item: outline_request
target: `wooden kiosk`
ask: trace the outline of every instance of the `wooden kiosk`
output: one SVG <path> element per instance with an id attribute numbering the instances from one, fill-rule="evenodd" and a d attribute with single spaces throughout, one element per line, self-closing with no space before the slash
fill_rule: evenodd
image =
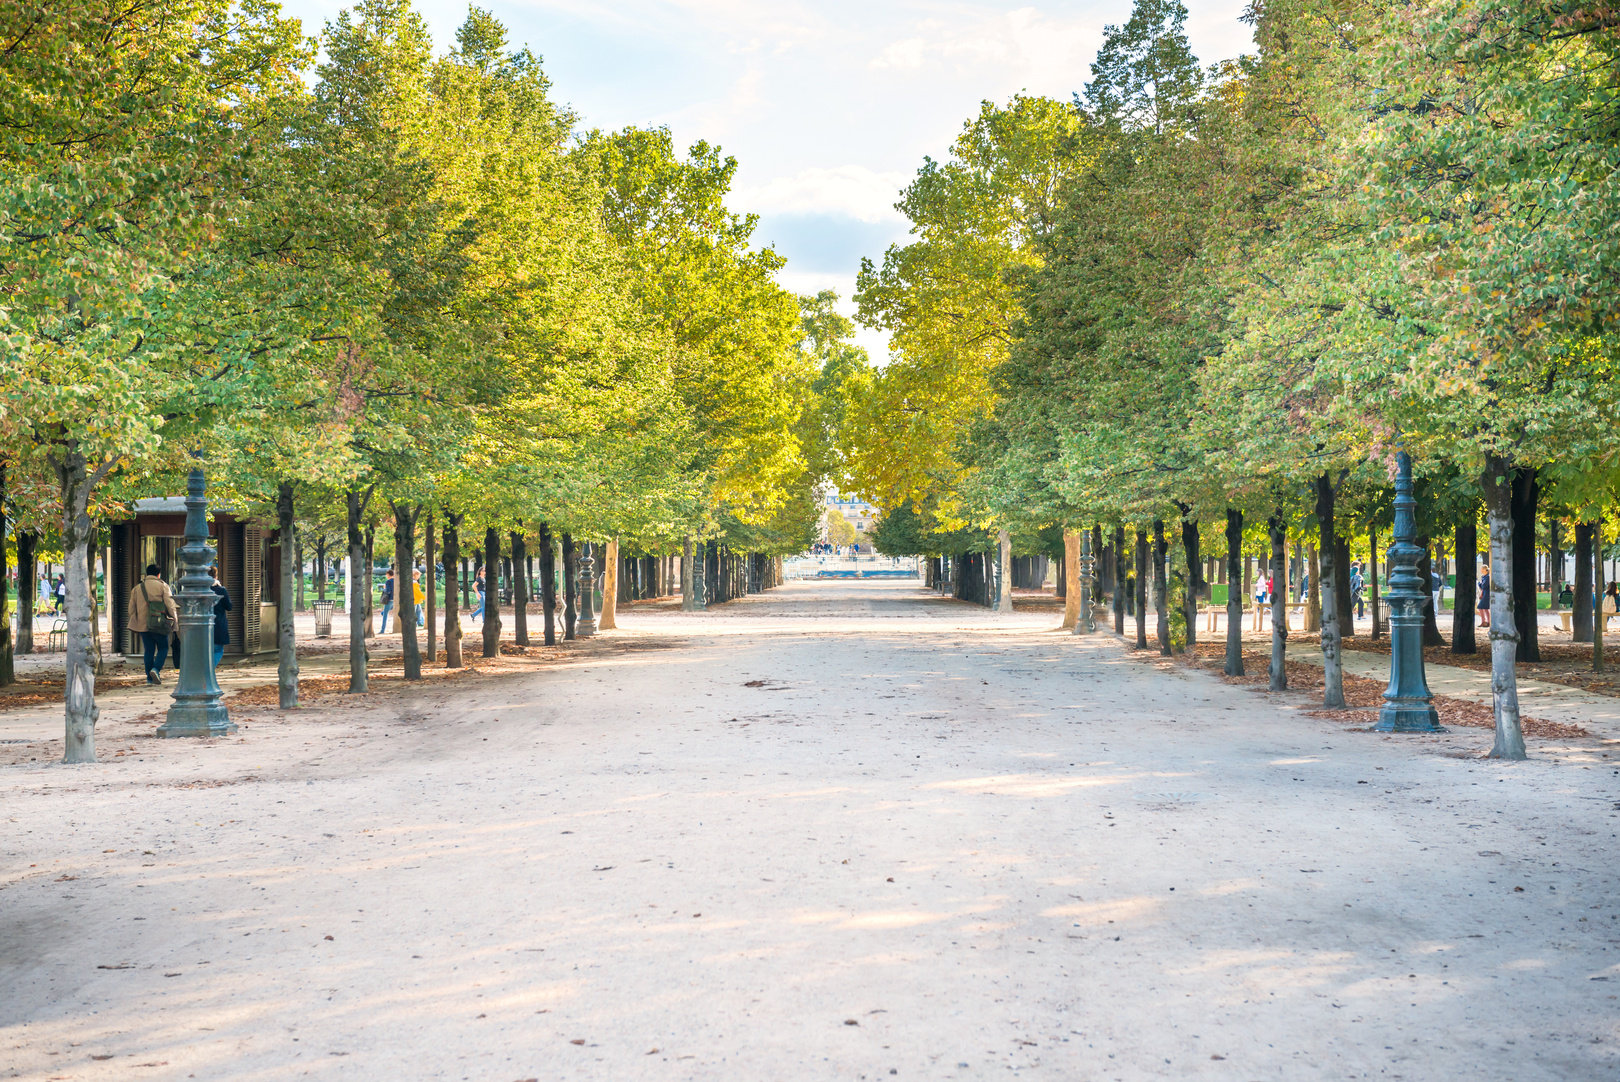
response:
<path id="1" fill-rule="evenodd" d="M 240 657 L 276 652 L 278 645 L 278 623 L 275 603 L 280 557 L 274 530 L 268 530 L 255 521 L 239 518 L 228 509 L 215 507 L 210 512 L 210 541 L 216 548 L 221 582 L 229 593 L 234 607 L 228 616 L 231 640 L 224 655 Z M 173 584 L 177 568 L 176 554 L 183 542 L 185 518 L 184 496 L 134 500 L 132 518 L 110 524 L 110 553 L 112 576 L 109 603 L 113 641 L 124 655 L 138 658 L 142 654 L 138 630 L 129 628 L 129 595 L 149 564 L 158 564 L 165 580 Z"/>

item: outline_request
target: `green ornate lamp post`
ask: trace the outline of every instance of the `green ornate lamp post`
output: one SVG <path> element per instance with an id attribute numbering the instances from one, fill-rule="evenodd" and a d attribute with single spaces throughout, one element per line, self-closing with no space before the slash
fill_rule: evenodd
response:
<path id="1" fill-rule="evenodd" d="M 1095 623 L 1093 611 L 1093 577 L 1095 570 L 1095 560 L 1091 550 L 1091 531 L 1087 529 L 1081 533 L 1081 553 L 1079 563 L 1079 583 L 1080 591 L 1079 614 L 1072 632 L 1076 634 L 1095 631 Z"/>
<path id="2" fill-rule="evenodd" d="M 595 585 L 593 543 L 587 542 L 581 546 L 577 574 L 579 605 L 575 631 L 576 638 L 581 639 L 593 636 L 597 629 L 594 608 L 594 591 Z"/>
<path id="3" fill-rule="evenodd" d="M 190 471 L 187 486 L 184 544 L 178 551 L 180 570 L 175 598 L 179 612 L 180 674 L 166 720 L 156 731 L 159 737 L 218 736 L 235 732 L 237 727 L 230 719 L 214 672 L 212 634 L 216 599 L 209 570 L 216 552 L 208 543 L 204 471 L 199 467 Z"/>
<path id="4" fill-rule="evenodd" d="M 1424 582 L 1416 568 L 1424 550 L 1417 546 L 1411 460 L 1409 453 L 1398 451 L 1393 542 L 1387 554 L 1389 572 L 1387 598 L 1390 610 L 1391 676 L 1375 731 L 1417 733 L 1442 732 L 1426 680 L 1423 647 L 1424 605 L 1430 601 Z"/>

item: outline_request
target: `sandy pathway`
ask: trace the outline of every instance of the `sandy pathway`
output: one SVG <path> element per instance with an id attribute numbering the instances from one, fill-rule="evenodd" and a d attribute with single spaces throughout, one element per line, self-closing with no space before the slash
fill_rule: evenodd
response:
<path id="1" fill-rule="evenodd" d="M 126 756 L 85 769 L 31 763 L 0 768 L 0 1079 L 974 1079 L 1017 1073 L 1051 1079 L 1614 1079 L 1620 1072 L 1620 768 L 1602 743 L 1537 745 L 1533 762 L 1508 766 L 1466 758 L 1489 743 L 1483 731 L 1403 740 L 1352 731 L 1250 691 L 1124 659 L 1117 643 L 1051 633 L 1049 615 L 1002 618 L 921 595 L 912 584 L 800 583 L 699 616 L 639 615 L 538 675 L 480 677 L 315 707 L 217 743 L 103 741 Z"/>

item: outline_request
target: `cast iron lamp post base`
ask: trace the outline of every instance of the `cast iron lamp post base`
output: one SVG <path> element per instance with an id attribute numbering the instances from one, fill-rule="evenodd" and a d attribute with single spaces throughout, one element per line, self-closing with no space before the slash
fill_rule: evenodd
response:
<path id="1" fill-rule="evenodd" d="M 208 571 L 216 552 L 208 543 L 204 472 L 198 467 L 188 476 L 184 544 L 178 552 L 181 569 L 175 598 L 179 612 L 180 674 L 165 722 L 156 730 L 159 737 L 208 737 L 233 734 L 238 728 L 230 719 L 214 671 L 212 633 L 216 596 L 212 590 L 213 580 Z"/>
<path id="2" fill-rule="evenodd" d="M 1443 733 L 1426 680 L 1423 646 L 1423 607 L 1429 600 L 1426 584 L 1416 570 L 1423 551 L 1416 543 L 1415 510 L 1410 456 L 1402 450 L 1397 453 L 1394 541 L 1387 554 L 1389 572 L 1387 597 L 1390 607 L 1391 677 L 1374 731 L 1406 733 Z"/>

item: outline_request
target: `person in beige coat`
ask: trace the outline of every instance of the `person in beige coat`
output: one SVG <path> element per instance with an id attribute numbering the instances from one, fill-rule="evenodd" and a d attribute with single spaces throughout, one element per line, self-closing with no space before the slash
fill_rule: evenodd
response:
<path id="1" fill-rule="evenodd" d="M 157 564 L 147 565 L 145 578 L 131 590 L 129 627 L 141 635 L 143 646 L 143 659 L 148 684 L 161 684 L 159 675 L 167 656 L 170 636 L 178 621 L 178 611 L 170 586 L 159 577 L 160 569 Z M 165 610 L 168 616 L 166 625 L 160 620 L 153 620 L 151 616 Z"/>

